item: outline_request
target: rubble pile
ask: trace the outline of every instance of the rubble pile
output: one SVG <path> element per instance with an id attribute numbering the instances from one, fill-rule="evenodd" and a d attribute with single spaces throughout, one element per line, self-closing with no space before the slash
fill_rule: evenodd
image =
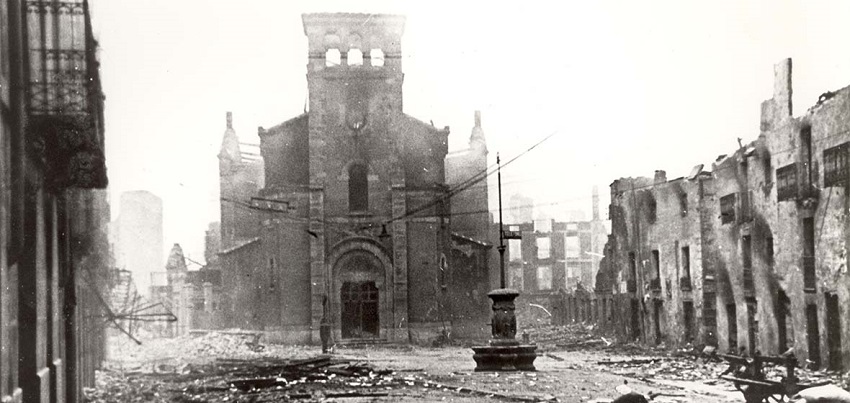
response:
<path id="1" fill-rule="evenodd" d="M 556 347 L 560 349 L 582 349 L 598 347 L 608 347 L 612 345 L 613 341 L 599 335 L 595 325 L 573 324 L 561 326 L 547 325 L 549 326 L 535 326 L 524 330 L 531 341 L 543 347 Z"/>
<path id="2" fill-rule="evenodd" d="M 176 374 L 143 373 L 128 374 L 117 371 L 102 371 L 98 373 L 98 388 L 86 390 L 87 402 L 164 402 L 168 401 L 189 402 L 228 401 L 276 401 L 281 400 L 344 397 L 364 397 L 387 396 L 391 387 L 404 381 L 391 375 L 390 371 L 377 370 L 365 364 L 323 356 L 314 358 L 296 360 L 275 358 L 237 359 L 219 359 L 207 364 L 187 364 L 182 366 Z"/>
<path id="3" fill-rule="evenodd" d="M 117 335 L 109 339 L 107 368 L 128 372 L 173 372 L 182 365 L 189 363 L 207 362 L 217 357 L 241 357 L 246 358 L 267 356 L 273 353 L 282 353 L 279 348 L 272 351 L 266 351 L 265 346 L 260 343 L 258 333 L 238 331 L 222 331 L 203 334 L 188 335 L 172 338 L 150 338 L 140 337 L 141 345 L 122 335 Z M 299 350 L 294 347 L 285 353 L 298 354 Z"/>
<path id="4" fill-rule="evenodd" d="M 647 378 L 691 381 L 711 379 L 716 379 L 727 366 L 722 363 L 713 361 L 696 360 L 690 357 L 666 356 L 668 357 L 640 357 L 618 360 L 603 360 L 596 363 L 596 369 L 619 375 L 640 378 Z"/>

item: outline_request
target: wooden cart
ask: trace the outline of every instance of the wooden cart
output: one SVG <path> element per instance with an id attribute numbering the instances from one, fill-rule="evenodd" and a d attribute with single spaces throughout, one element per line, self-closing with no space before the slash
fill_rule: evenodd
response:
<path id="1" fill-rule="evenodd" d="M 787 402 L 789 398 L 801 390 L 811 387 L 823 385 L 830 382 L 806 384 L 799 383 L 795 373 L 798 363 L 793 354 L 786 356 L 763 356 L 756 353 L 753 357 L 719 354 L 718 355 L 729 363 L 729 368 L 721 374 L 720 378 L 733 382 L 735 388 L 743 394 L 746 402 L 751 403 Z M 764 364 L 784 365 L 786 369 L 785 375 L 778 380 L 767 379 L 763 370 Z"/>

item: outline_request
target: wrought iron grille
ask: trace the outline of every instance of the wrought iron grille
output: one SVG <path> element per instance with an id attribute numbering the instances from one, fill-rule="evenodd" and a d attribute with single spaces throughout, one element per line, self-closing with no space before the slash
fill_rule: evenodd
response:
<path id="1" fill-rule="evenodd" d="M 29 54 L 29 109 L 31 113 L 51 115 L 64 114 L 78 114 L 90 112 L 88 106 L 89 93 L 88 59 L 89 41 L 87 35 L 87 23 L 86 12 L 83 0 L 70 1 L 29 0 L 27 4 L 27 30 Z"/>

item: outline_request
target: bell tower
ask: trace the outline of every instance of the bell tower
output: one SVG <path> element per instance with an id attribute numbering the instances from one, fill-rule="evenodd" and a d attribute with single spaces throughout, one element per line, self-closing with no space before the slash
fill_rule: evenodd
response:
<path id="1" fill-rule="evenodd" d="M 375 157 L 373 144 L 393 139 L 386 138 L 394 118 L 402 113 L 402 87 L 403 81 L 401 43 L 405 20 L 403 16 L 374 14 L 333 13 L 303 14 L 304 31 L 308 41 L 307 77 L 309 96 L 309 141 L 310 155 L 323 155 L 324 159 L 310 158 L 310 185 L 323 187 L 326 177 L 338 169 L 332 160 L 348 162 L 357 161 L 367 164 Z"/>

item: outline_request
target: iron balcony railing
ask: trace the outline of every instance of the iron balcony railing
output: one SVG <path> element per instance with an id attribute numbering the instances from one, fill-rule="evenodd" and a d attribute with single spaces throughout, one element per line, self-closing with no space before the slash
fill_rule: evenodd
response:
<path id="1" fill-rule="evenodd" d="M 89 37 L 89 23 L 86 13 L 86 3 L 82 0 L 61 1 L 41 0 L 27 0 L 27 41 L 29 53 L 29 112 L 34 115 L 60 115 L 89 113 L 89 97 L 91 80 L 89 75 L 90 51 L 94 50 L 93 40 Z"/>

